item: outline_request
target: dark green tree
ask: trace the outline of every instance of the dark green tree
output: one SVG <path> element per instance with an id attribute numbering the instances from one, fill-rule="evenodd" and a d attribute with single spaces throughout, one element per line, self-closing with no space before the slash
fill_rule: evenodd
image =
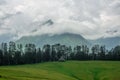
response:
<path id="1" fill-rule="evenodd" d="M 105 50 L 106 52 L 105 46 L 101 46 L 100 48 L 100 52 L 98 54 L 98 59 L 101 60 L 105 60 Z"/>
<path id="2" fill-rule="evenodd" d="M 95 48 L 96 47 L 92 47 L 91 51 L 92 49 L 92 53 L 91 56 L 92 60 L 96 60 Z"/>
<path id="3" fill-rule="evenodd" d="M 45 45 L 44 45 L 43 49 L 42 53 L 43 51 L 43 55 L 42 58 L 43 56 L 43 61 L 46 61 L 44 62 L 49 61 L 50 61 L 51 58 L 50 53 L 50 49 L 51 51 L 50 46 L 49 44 Z"/>
<path id="4" fill-rule="evenodd" d="M 56 61 L 57 59 L 57 55 L 56 51 L 52 48 L 51 55 L 51 61 Z"/>
<path id="5" fill-rule="evenodd" d="M 3 65 L 9 65 L 10 63 L 10 58 L 9 60 L 10 54 L 7 52 L 5 52 L 3 56 L 4 56 L 3 61 Z"/>
<path id="6" fill-rule="evenodd" d="M 21 52 L 20 51 L 16 51 L 15 53 L 14 60 L 14 64 L 21 64 L 22 62 L 21 56 Z"/>
<path id="7" fill-rule="evenodd" d="M 70 60 L 75 60 L 75 55 L 73 51 L 70 55 L 70 59 L 69 57 Z"/>
<path id="8" fill-rule="evenodd" d="M 113 54 L 114 60 L 120 60 L 120 46 L 116 46 L 113 51 Z"/>
<path id="9" fill-rule="evenodd" d="M 38 51 L 36 53 L 36 63 L 38 63 L 42 62 L 42 53 L 40 48 L 38 48 Z"/>
<path id="10" fill-rule="evenodd" d="M 0 52 L 0 65 L 3 65 L 3 53 L 1 49 Z"/>

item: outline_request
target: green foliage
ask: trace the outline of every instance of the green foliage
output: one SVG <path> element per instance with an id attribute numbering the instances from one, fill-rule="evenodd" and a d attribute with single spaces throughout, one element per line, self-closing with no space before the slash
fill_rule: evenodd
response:
<path id="1" fill-rule="evenodd" d="M 38 63 L 42 62 L 42 53 L 40 47 L 39 49 L 36 53 L 36 63 Z"/>
<path id="2" fill-rule="evenodd" d="M 3 63 L 3 53 L 1 49 L 0 51 L 0 65 L 4 64 Z"/>

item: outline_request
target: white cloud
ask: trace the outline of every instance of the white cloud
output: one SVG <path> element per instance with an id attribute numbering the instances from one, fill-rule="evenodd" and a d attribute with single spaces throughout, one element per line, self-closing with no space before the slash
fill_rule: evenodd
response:
<path id="1" fill-rule="evenodd" d="M 90 39 L 94 39 L 99 38 L 105 36 L 105 37 L 120 36 L 119 28 L 120 26 L 120 22 L 119 24 L 120 18 L 120 1 L 118 0 L 9 0 L 3 1 L 4 0 L 0 1 L 0 11 L 0 35 L 6 34 L 9 33 L 17 35 L 16 37 L 21 37 L 25 35 L 37 35 L 49 33 L 54 34 L 59 34 L 67 32 L 79 34 L 83 35 L 86 38 Z M 53 20 L 54 24 L 55 25 L 47 26 L 41 26 L 39 25 L 46 21 L 49 19 Z M 110 33 L 106 33 L 106 31 L 110 31 L 114 29 L 116 29 L 119 31 L 111 35 Z M 30 31 L 37 29 L 39 30 L 31 34 Z M 5 29 L 9 27 L 9 31 Z M 4 28 L 4 30 L 3 29 L 1 28 Z"/>

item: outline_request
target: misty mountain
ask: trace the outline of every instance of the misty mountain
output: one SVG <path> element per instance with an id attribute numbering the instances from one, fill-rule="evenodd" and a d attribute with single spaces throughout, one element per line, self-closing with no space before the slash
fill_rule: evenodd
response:
<path id="1" fill-rule="evenodd" d="M 94 46 L 94 44 L 105 45 L 107 49 L 111 49 L 118 45 L 120 45 L 120 37 L 111 37 L 109 38 L 101 38 L 94 40 L 90 40 L 90 41 Z"/>
<path id="2" fill-rule="evenodd" d="M 22 43 L 24 45 L 27 43 L 32 43 L 36 44 L 37 47 L 41 47 L 46 44 L 52 44 L 50 45 L 57 44 L 58 43 L 67 45 L 68 46 L 84 45 L 86 45 L 90 46 L 91 45 L 90 42 L 89 42 L 84 38 L 80 35 L 68 33 L 65 33 L 63 34 L 49 35 L 47 34 L 35 36 L 25 36 L 15 42 L 18 43 Z"/>

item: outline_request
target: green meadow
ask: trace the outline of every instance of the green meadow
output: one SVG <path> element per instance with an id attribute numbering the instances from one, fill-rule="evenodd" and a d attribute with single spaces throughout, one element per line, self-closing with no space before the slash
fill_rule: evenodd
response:
<path id="1" fill-rule="evenodd" d="M 67 61 L 65 62 L 50 62 L 35 64 L 20 65 L 12 66 L 0 66 L 0 80 L 120 80 L 120 61 Z"/>

